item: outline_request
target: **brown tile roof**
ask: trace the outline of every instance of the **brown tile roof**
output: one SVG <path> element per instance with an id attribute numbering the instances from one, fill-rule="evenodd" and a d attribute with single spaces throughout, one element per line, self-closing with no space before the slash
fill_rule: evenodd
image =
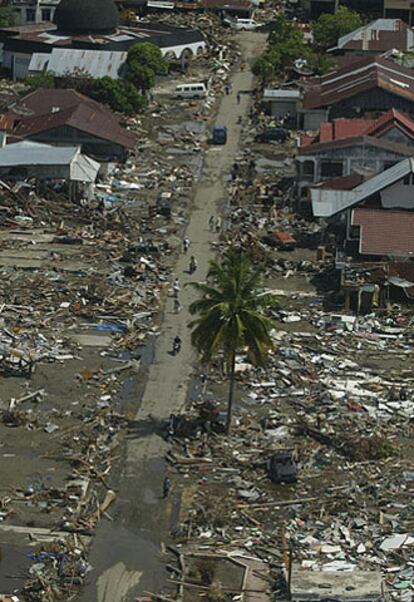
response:
<path id="1" fill-rule="evenodd" d="M 369 90 L 380 88 L 390 93 L 407 99 L 414 102 L 414 71 L 383 58 L 369 56 L 347 67 L 343 67 L 324 76 L 315 78 L 309 78 L 305 83 L 308 89 L 304 96 L 303 105 L 304 109 L 315 109 L 330 106 Z"/>
<path id="2" fill-rule="evenodd" d="M 384 19 L 380 18 L 375 21 L 364 26 L 346 35 L 339 39 L 337 48 L 343 50 L 358 50 L 376 52 L 382 52 L 393 49 L 406 50 L 411 46 L 411 41 L 413 36 L 413 32 L 405 22 L 400 19 Z"/>
<path id="3" fill-rule="evenodd" d="M 320 182 L 315 187 L 328 189 L 333 190 L 353 190 L 357 186 L 358 186 L 368 179 L 368 177 L 360 174 L 355 173 L 347 176 L 342 176 Z"/>
<path id="4" fill-rule="evenodd" d="M 24 98 L 11 109 L 16 119 L 13 134 L 24 138 L 66 125 L 87 133 L 99 138 L 113 142 L 127 148 L 134 148 L 137 141 L 136 135 L 121 126 L 118 119 L 114 113 L 99 103 L 73 90 L 45 90 L 39 89 Z"/>
<path id="5" fill-rule="evenodd" d="M 360 239 L 359 252 L 363 255 L 394 256 L 406 256 L 414 254 L 414 212 L 404 211 L 395 211 L 375 209 L 358 208 L 353 210 L 352 215 L 352 225 L 360 226 Z"/>

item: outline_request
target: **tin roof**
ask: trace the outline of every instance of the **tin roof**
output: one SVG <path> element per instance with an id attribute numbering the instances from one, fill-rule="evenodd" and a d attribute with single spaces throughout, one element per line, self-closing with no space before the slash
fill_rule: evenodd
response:
<path id="1" fill-rule="evenodd" d="M 100 78 L 107 76 L 117 80 L 120 77 L 127 58 L 127 52 L 98 50 L 84 50 L 69 48 L 54 48 L 49 56 L 42 53 L 36 53 L 32 55 L 29 67 L 29 72 L 39 71 L 43 71 L 44 67 L 44 62 L 41 57 L 48 56 L 47 71 L 62 76 L 75 71 L 80 71 L 87 74 L 93 78 Z"/>
<path id="2" fill-rule="evenodd" d="M 315 217 L 331 217 L 355 206 L 364 200 L 381 191 L 410 174 L 414 173 L 414 158 L 408 158 L 401 161 L 395 165 L 367 180 L 350 191 L 348 190 L 329 190 L 315 187 L 310 189 L 311 195 L 313 213 Z"/>

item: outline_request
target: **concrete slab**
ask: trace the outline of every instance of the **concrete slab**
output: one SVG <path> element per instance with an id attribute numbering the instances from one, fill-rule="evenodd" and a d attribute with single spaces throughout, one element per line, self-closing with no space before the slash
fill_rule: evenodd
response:
<path id="1" fill-rule="evenodd" d="M 106 347 L 110 345 L 112 341 L 112 337 L 110 335 L 92 334 L 78 334 L 74 333 L 69 335 L 69 338 L 73 341 L 83 346 L 90 347 Z"/>
<path id="2" fill-rule="evenodd" d="M 295 601 L 307 601 L 332 600 L 356 602 L 363 601 L 374 601 L 379 600 L 382 596 L 382 583 L 381 574 L 376 571 L 359 571 L 357 570 L 348 572 L 332 571 L 316 571 L 304 570 L 300 565 L 293 565 L 292 569 L 291 584 L 291 599 Z"/>

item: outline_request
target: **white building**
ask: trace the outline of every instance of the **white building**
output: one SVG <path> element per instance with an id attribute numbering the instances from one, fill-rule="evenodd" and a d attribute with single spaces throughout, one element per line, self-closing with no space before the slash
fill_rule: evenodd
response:
<path id="1" fill-rule="evenodd" d="M 15 13 L 19 16 L 20 24 L 49 22 L 53 21 L 55 10 L 61 0 L 11 0 L 11 5 Z"/>

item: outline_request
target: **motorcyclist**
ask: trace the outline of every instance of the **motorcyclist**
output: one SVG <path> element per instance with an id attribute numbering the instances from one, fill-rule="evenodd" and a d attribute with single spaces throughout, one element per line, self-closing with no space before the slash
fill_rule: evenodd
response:
<path id="1" fill-rule="evenodd" d="M 181 339 L 177 334 L 173 342 L 173 352 L 178 354 L 181 348 Z"/>

